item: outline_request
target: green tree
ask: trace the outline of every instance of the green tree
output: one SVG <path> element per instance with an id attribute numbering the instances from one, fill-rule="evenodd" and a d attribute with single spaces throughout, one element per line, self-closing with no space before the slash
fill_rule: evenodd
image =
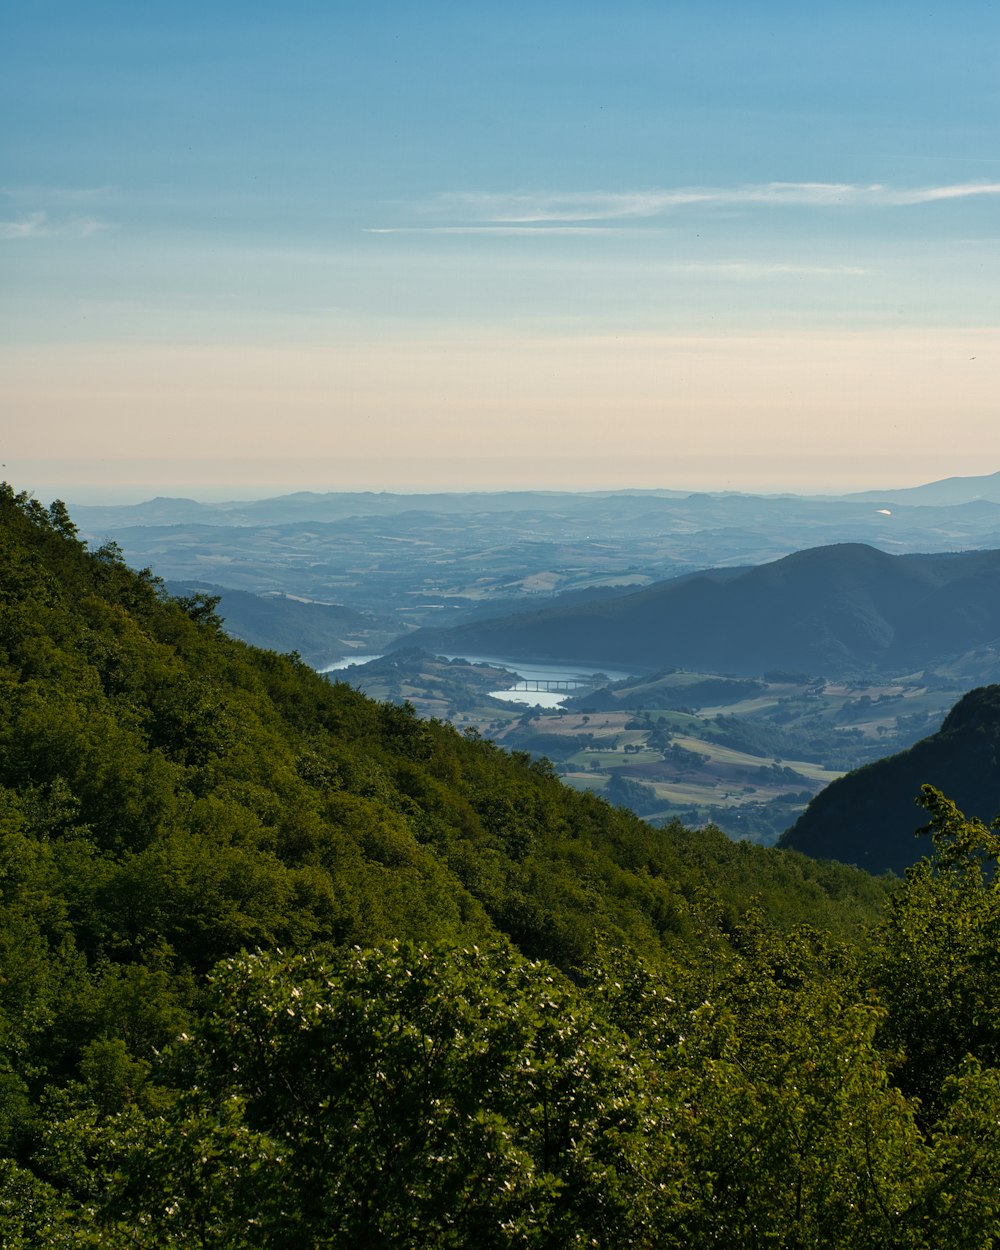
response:
<path id="1" fill-rule="evenodd" d="M 492 1247 L 650 1244 L 654 1158 L 649 1148 L 656 1122 L 644 1072 L 623 1041 L 599 1026 L 574 990 L 549 968 L 522 960 L 503 947 L 448 949 L 393 944 L 380 951 L 348 951 L 330 958 L 243 956 L 221 966 L 213 977 L 209 1009 L 200 1033 L 182 1044 L 172 1060 L 187 1090 L 144 1146 L 143 1184 L 125 1189 L 134 1202 L 132 1218 L 198 1244 L 243 1244 L 252 1237 L 270 1246 Z M 236 1172 L 255 1177 L 237 1205 L 225 1195 Z"/>
<path id="2" fill-rule="evenodd" d="M 996 829 L 964 816 L 952 802 L 928 785 L 922 788 L 921 801 L 931 816 L 926 829 L 933 837 L 933 854 L 908 870 L 903 885 L 889 901 L 884 920 L 876 932 L 869 962 L 869 974 L 888 1015 L 880 1035 L 884 1044 L 897 1055 L 897 1079 L 905 1090 L 921 1099 L 927 1115 L 937 1112 L 945 1081 L 959 1071 L 967 1055 L 990 1067 L 1000 1067 L 1000 998 L 995 991 L 1000 979 L 1000 878 L 995 874 L 1000 842 Z"/>

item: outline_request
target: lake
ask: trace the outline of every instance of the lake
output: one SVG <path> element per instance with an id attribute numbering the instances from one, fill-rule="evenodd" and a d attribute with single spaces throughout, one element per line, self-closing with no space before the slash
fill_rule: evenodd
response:
<path id="1" fill-rule="evenodd" d="M 578 681 L 587 685 L 598 672 L 611 682 L 621 680 L 634 674 L 627 671 L 594 665 L 564 664 L 553 662 L 526 663 L 522 661 L 497 657 L 444 654 L 447 659 L 460 659 L 472 664 L 483 664 L 510 669 L 528 682 Z M 489 692 L 491 697 L 507 702 L 525 706 L 553 708 L 561 706 L 565 698 L 578 692 L 573 690 L 564 691 L 526 690 L 515 687 Z M 374 655 L 352 655 L 323 668 L 320 672 L 332 672 L 346 669 L 352 665 L 361 665 L 382 657 Z"/>
<path id="2" fill-rule="evenodd" d="M 381 655 L 350 655 L 338 661 L 325 666 L 317 671 L 325 673 L 341 670 L 354 665 L 362 665 L 381 658 Z"/>
<path id="3" fill-rule="evenodd" d="M 624 671 L 595 666 L 563 664 L 552 662 L 526 663 L 520 660 L 505 659 L 500 657 L 466 656 L 449 658 L 460 658 L 472 663 L 486 663 L 511 669 L 527 682 L 577 681 L 586 684 L 599 672 L 609 681 L 621 680 L 630 675 Z M 556 708 L 562 706 L 565 699 L 580 692 L 576 690 L 553 691 L 522 689 L 514 687 L 490 692 L 491 697 L 510 703 L 530 707 Z"/>

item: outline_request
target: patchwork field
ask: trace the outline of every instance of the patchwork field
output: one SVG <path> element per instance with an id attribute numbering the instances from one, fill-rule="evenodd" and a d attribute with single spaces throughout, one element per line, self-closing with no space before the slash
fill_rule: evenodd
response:
<path id="1" fill-rule="evenodd" d="M 755 679 L 735 679 L 716 674 L 673 672 L 631 678 L 569 695 L 560 707 L 538 707 L 501 700 L 495 695 L 516 683 L 516 666 L 444 659 L 413 651 L 386 657 L 342 675 L 375 697 L 410 701 L 422 715 L 450 720 L 460 727 L 492 738 L 508 748 L 547 757 L 572 787 L 596 791 L 654 821 L 679 817 L 689 824 L 715 823 L 732 835 L 769 843 L 794 821 L 811 797 L 842 773 L 905 746 L 935 730 L 964 689 L 955 679 L 920 672 L 897 680 L 834 682 L 777 672 Z"/>

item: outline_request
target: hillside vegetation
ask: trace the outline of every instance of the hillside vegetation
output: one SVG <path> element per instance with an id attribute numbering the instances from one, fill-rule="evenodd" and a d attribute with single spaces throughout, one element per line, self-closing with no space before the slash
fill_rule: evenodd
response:
<path id="1" fill-rule="evenodd" d="M 0 1243 L 10 1247 L 282 1247 L 843 1246 L 988 1247 L 1000 1231 L 995 923 L 1000 901 L 980 859 L 995 855 L 993 835 L 928 794 L 941 852 L 895 889 L 859 872 L 672 826 L 660 832 L 595 797 L 563 789 L 548 766 L 323 679 L 294 657 L 255 650 L 223 635 L 210 598 L 171 599 L 150 572 L 130 572 L 113 543 L 88 553 L 61 503 L 47 508 L 5 486 L 0 495 Z"/>

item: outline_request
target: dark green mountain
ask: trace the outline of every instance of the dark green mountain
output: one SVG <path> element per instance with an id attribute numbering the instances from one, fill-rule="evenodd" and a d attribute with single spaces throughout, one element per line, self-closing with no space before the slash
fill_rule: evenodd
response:
<path id="1" fill-rule="evenodd" d="M 435 650 L 524 658 L 630 665 L 653 669 L 675 666 L 691 670 L 756 675 L 770 668 L 788 668 L 824 675 L 905 671 L 968 651 L 1000 637 L 1000 551 L 892 556 L 860 543 L 809 549 L 751 569 L 715 570 L 658 583 L 639 592 L 457 627 L 447 631 L 420 631 L 406 640 Z"/>
<path id="2" fill-rule="evenodd" d="M 822 858 L 831 858 L 859 865 L 873 872 L 902 871 L 929 851 L 926 842 L 916 839 L 915 832 L 924 822 L 915 804 L 922 785 L 929 784 L 949 795 L 966 812 L 988 822 L 1000 813 L 1000 684 L 972 690 L 957 703 L 938 731 L 902 753 L 880 760 L 847 774 L 821 791 L 780 841 L 780 845 Z"/>

